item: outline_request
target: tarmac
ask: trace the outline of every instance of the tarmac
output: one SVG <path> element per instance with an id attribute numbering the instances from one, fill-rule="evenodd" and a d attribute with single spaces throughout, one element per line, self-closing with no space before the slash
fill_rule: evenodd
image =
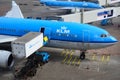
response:
<path id="1" fill-rule="evenodd" d="M 50 61 L 41 67 L 39 67 L 38 66 L 36 75 L 32 77 L 29 77 L 25 80 L 120 80 L 120 50 L 119 52 L 120 46 L 120 42 L 119 42 L 113 46 L 107 48 L 95 50 L 88 50 L 88 53 L 85 55 L 87 56 L 86 60 L 82 61 L 79 61 L 78 57 L 80 52 L 79 50 L 75 50 L 75 53 L 73 50 L 73 54 L 67 50 L 64 54 L 64 49 L 50 48 L 43 48 L 39 50 L 41 51 L 45 51 L 49 53 L 50 53 Z M 39 0 L 17 0 L 15 1 L 19 4 L 22 11 L 25 17 L 31 16 L 35 18 L 36 17 L 40 17 L 44 18 L 49 15 L 50 16 L 58 15 L 60 14 L 64 14 L 65 12 L 65 10 L 53 10 L 51 11 L 48 7 L 44 6 L 41 7 L 38 1 Z M 108 24 L 110 25 L 105 26 L 101 26 L 99 21 L 92 23 L 92 25 L 98 26 L 105 29 L 110 32 L 110 34 L 114 36 L 119 40 L 120 40 L 120 29 L 118 26 L 120 19 L 120 17 L 116 17 L 118 18 L 113 18 L 113 21 L 114 25 Z M 0 80 L 19 80 L 15 78 L 14 77 L 14 72 L 12 71 L 0 69 Z M 3 16 L 11 7 L 11 1 L 9 0 L 0 0 L 0 15 Z M 18 67 L 22 64 L 23 63 L 18 63 L 19 64 L 15 66 Z M 68 54 L 65 53 L 69 52 L 68 53 Z M 76 57 L 76 61 L 75 59 Z M 94 54 L 95 53 L 97 54 Z"/>

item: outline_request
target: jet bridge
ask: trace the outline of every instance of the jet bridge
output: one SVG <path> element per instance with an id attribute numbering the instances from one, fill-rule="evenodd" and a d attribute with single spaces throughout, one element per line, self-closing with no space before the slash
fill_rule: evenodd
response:
<path id="1" fill-rule="evenodd" d="M 100 20 L 111 18 L 116 17 L 120 15 L 120 7 L 109 7 L 111 8 L 106 8 L 100 9 L 89 11 L 84 11 L 84 10 L 83 8 L 82 12 L 72 14 L 66 15 L 62 15 L 58 17 L 60 17 L 64 20 L 62 21 L 71 22 L 84 23 L 88 23 Z"/>
<path id="2" fill-rule="evenodd" d="M 14 57 L 18 59 L 27 58 L 28 57 L 36 51 L 43 46 L 43 33 L 37 32 L 29 32 L 29 33 L 23 36 L 12 42 L 12 53 Z"/>
<path id="3" fill-rule="evenodd" d="M 98 0 L 98 1 L 100 5 L 104 5 L 107 6 L 107 5 L 120 2 L 120 0 Z"/>

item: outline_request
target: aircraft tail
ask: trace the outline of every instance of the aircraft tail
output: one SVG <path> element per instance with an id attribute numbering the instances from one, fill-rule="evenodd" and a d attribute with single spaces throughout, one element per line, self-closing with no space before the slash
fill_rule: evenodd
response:
<path id="1" fill-rule="evenodd" d="M 6 13 L 5 17 L 9 17 L 18 18 L 24 18 L 24 17 L 19 6 L 20 5 L 17 5 L 15 1 L 12 1 L 12 6 L 11 10 Z"/>

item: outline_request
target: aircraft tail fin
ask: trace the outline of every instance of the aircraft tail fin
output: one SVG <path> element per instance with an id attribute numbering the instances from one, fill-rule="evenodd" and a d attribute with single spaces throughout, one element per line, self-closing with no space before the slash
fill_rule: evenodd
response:
<path id="1" fill-rule="evenodd" d="M 24 18 L 24 17 L 19 6 L 20 5 L 17 5 L 15 1 L 12 1 L 12 6 L 11 10 L 6 13 L 5 17 L 9 17 L 18 18 Z"/>

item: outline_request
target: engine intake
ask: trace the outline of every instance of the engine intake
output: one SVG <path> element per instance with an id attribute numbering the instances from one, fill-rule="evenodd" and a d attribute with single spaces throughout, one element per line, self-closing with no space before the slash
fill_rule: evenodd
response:
<path id="1" fill-rule="evenodd" d="M 14 64 L 14 59 L 10 51 L 0 50 L 0 67 L 5 68 L 11 68 Z"/>

